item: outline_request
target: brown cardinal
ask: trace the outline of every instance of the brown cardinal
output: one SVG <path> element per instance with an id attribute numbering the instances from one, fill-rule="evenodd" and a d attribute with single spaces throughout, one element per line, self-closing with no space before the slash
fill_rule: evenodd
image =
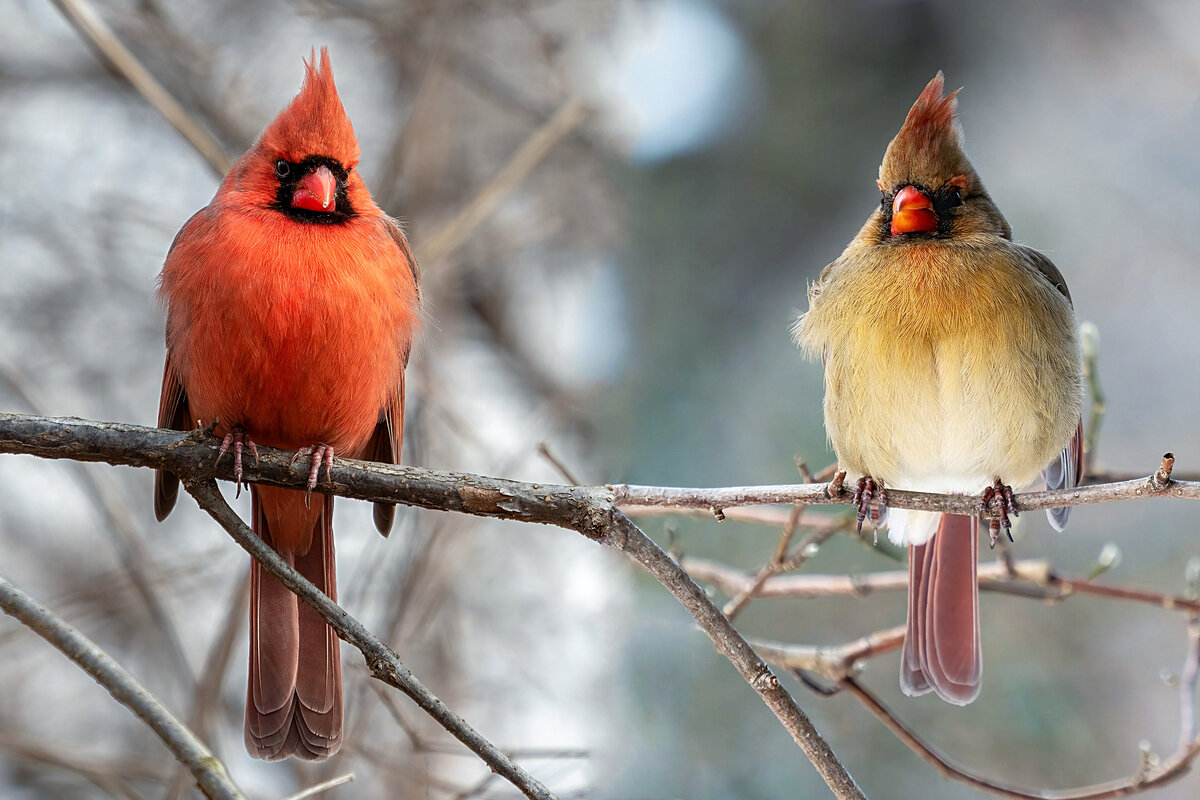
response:
<path id="1" fill-rule="evenodd" d="M 809 291 L 809 309 L 796 324 L 796 340 L 809 355 L 820 355 L 825 365 L 825 423 L 841 469 L 855 482 L 860 528 L 874 497 L 880 508 L 875 524 L 883 523 L 887 486 L 908 490 L 982 494 L 981 513 L 995 503 L 992 542 L 1016 511 L 1011 485 L 1028 486 L 1041 474 L 1050 488 L 1074 487 L 1079 479 L 1082 388 L 1080 354 L 1070 296 L 1059 270 L 1041 253 L 1012 241 L 1011 230 L 965 155 L 956 114 L 956 92 L 944 98 L 941 72 L 923 90 L 887 149 L 879 173 L 880 205 L 838 259 L 826 267 Z M 951 703 L 966 705 L 978 695 L 982 669 L 978 613 L 977 518 L 892 510 L 889 538 L 910 548 L 908 619 L 900 684 L 910 696 L 932 691 Z M 1050 510 L 1052 526 L 1062 530 L 1069 508 Z"/>
<path id="2" fill-rule="evenodd" d="M 223 455 L 231 446 L 240 489 L 243 448 L 258 456 L 254 443 L 295 450 L 311 464 L 308 487 L 315 487 L 321 465 L 331 466 L 334 453 L 395 464 L 400 457 L 404 408 L 404 371 L 419 318 L 419 281 L 416 263 L 400 226 L 377 207 L 356 169 L 360 149 L 337 93 L 326 49 L 309 64 L 301 91 L 230 170 L 209 205 L 195 214 L 176 235 L 160 277 L 159 297 L 167 310 L 165 365 L 158 425 L 183 431 L 216 419 Z M 321 617 L 255 562 L 251 574 L 249 678 L 245 719 L 245 744 L 253 757 L 321 759 L 336 753 L 342 743 L 343 700 L 338 638 Z M 332 495 L 311 502 L 306 492 L 251 485 L 253 530 L 328 596 L 336 600 Z M 172 510 L 178 491 L 177 477 L 161 471 L 156 477 L 155 510 L 160 522 Z M 376 503 L 375 524 L 385 536 L 391 528 L 395 507 Z"/>

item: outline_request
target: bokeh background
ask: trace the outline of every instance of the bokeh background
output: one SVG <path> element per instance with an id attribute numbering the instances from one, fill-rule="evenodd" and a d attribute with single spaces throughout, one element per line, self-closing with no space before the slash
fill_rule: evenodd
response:
<path id="1" fill-rule="evenodd" d="M 1037 2 L 738 0 L 254 0 L 95 0 L 93 9 L 230 155 L 238 155 L 297 91 L 310 46 L 329 45 L 341 94 L 363 145 L 361 172 L 382 206 L 405 221 L 423 265 L 429 320 L 410 370 L 406 462 L 542 482 L 560 478 L 537 448 L 544 441 L 583 481 L 712 486 L 796 481 L 795 456 L 818 468 L 830 460 L 820 421 L 820 366 L 802 361 L 787 334 L 811 278 L 843 248 L 875 204 L 877 163 L 915 96 L 938 68 L 956 88 L 970 156 L 1020 240 L 1047 252 L 1067 277 L 1080 317 L 1099 326 L 1107 411 L 1097 456 L 1109 468 L 1149 474 L 1167 449 L 1193 470 L 1200 450 L 1200 330 L 1196 230 L 1200 214 L 1200 7 L 1185 0 Z M 568 532 L 402 509 L 390 541 L 373 535 L 365 503 L 338 503 L 341 599 L 454 708 L 563 796 L 607 798 L 809 798 L 828 792 L 786 733 L 662 588 L 620 558 Z M 154 301 L 155 278 L 175 230 L 213 194 L 219 176 L 133 89 L 109 72 L 49 1 L 7 0 L 0 46 L 0 409 L 153 424 L 161 375 L 163 314 Z M 186 499 L 163 526 L 152 520 L 148 471 L 0 458 L 0 571 L 93 637 L 204 735 L 253 797 L 278 797 L 351 770 L 357 779 L 327 797 L 513 797 L 401 696 L 380 697 L 355 652 L 345 647 L 350 740 L 338 759 L 321 766 L 253 763 L 240 745 L 245 666 L 245 555 Z M 953 760 L 1008 783 L 1052 789 L 1128 775 L 1141 763 L 1140 743 L 1165 756 L 1179 737 L 1176 674 L 1186 647 L 1182 614 L 1081 596 L 1053 606 L 985 593 L 981 607 L 987 668 L 981 698 L 966 709 L 899 694 L 896 655 L 872 660 L 862 679 Z M 163 747 L 99 688 L 16 622 L 0 619 L 0 798 L 188 797 Z M 1040 514 L 1022 517 L 1015 553 L 1082 574 L 1110 542 L 1123 554 L 1104 581 L 1182 593 L 1186 561 L 1200 552 L 1193 516 L 1182 502 L 1146 501 L 1077 508 L 1068 533 L 1054 535 Z M 976 798 L 977 791 L 942 780 L 847 697 L 821 698 L 783 677 L 871 798 Z M 840 643 L 904 620 L 902 594 L 857 599 L 759 600 L 737 619 L 747 635 L 805 643 Z M 732 521 L 645 518 L 647 532 L 678 551 L 751 569 L 772 555 L 778 531 Z M 536 161 L 499 188 L 492 180 L 556 113 L 581 101 L 590 111 Z M 813 573 L 860 573 L 899 565 L 848 537 L 834 537 L 804 569 Z M 438 238 L 480 194 L 495 208 L 446 247 Z M 1194 775 L 1153 796 L 1195 797 Z"/>

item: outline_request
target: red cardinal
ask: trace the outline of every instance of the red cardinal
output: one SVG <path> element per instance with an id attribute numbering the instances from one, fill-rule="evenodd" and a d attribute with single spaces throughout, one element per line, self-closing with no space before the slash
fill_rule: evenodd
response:
<path id="1" fill-rule="evenodd" d="M 810 309 L 796 325 L 797 340 L 809 354 L 820 354 L 825 364 L 825 421 L 840 467 L 856 480 L 860 527 L 875 494 L 886 511 L 884 485 L 916 491 L 973 493 L 984 489 L 981 511 L 994 503 L 1002 520 L 992 522 L 993 542 L 1016 509 L 1010 484 L 1029 485 L 1041 475 L 1050 488 L 1074 487 L 1079 479 L 1082 381 L 1075 320 L 1066 284 L 1056 267 L 1040 252 L 1013 242 L 1011 231 L 963 151 L 954 95 L 943 97 L 943 78 L 939 72 L 919 97 L 886 152 L 879 173 L 880 205 L 841 256 L 824 270 L 809 292 Z M 967 704 L 978 695 L 982 671 L 977 588 L 977 518 L 892 510 L 889 538 L 909 547 L 910 591 L 901 680 L 903 690 L 911 696 L 931 691 L 953 704 Z M 1061 531 L 1070 509 L 1050 510 L 1052 525 Z"/>
<path id="2" fill-rule="evenodd" d="M 337 92 L 326 49 L 308 64 L 302 90 L 226 175 L 211 203 L 193 216 L 175 237 L 160 277 L 159 297 L 167 309 L 165 365 L 158 425 L 183 431 L 216 418 L 224 452 L 231 446 L 240 487 L 243 447 L 256 454 L 255 443 L 298 450 L 297 457 L 311 458 L 310 491 L 322 465 L 330 466 L 334 453 L 396 464 L 400 456 L 404 410 L 404 371 L 419 319 L 419 275 L 401 227 L 377 207 L 356 169 L 360 149 Z M 343 698 L 338 638 L 322 619 L 255 561 L 251 574 L 249 679 L 245 719 L 245 744 L 253 756 L 274 761 L 290 755 L 316 760 L 335 754 L 342 744 Z M 251 485 L 253 529 L 323 592 L 336 600 L 332 495 L 310 503 L 305 492 Z M 179 481 L 171 473 L 157 473 L 154 511 L 161 522 L 176 502 Z M 385 536 L 391 528 L 395 507 L 376 503 L 375 524 Z"/>

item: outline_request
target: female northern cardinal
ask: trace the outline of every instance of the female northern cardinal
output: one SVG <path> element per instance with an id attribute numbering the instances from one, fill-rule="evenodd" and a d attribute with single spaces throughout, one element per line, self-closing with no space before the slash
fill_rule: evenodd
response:
<path id="1" fill-rule="evenodd" d="M 395 464 L 400 457 L 404 407 L 404 372 L 419 317 L 418 268 L 400 226 L 377 207 L 356 170 L 360 149 L 335 87 L 327 50 L 322 48 L 320 61 L 305 62 L 306 78 L 300 93 L 230 170 L 210 204 L 190 219 L 175 237 L 160 277 L 159 297 L 167 309 L 167 349 L 158 425 L 187 431 L 198 421 L 219 420 L 217 434 L 223 436 L 222 454 L 231 444 L 240 488 L 243 447 L 256 454 L 255 443 L 299 450 L 296 457 L 312 458 L 308 487 L 314 487 L 321 465 L 331 466 L 334 453 Z M 245 746 L 254 757 L 321 759 L 336 753 L 342 742 L 342 686 L 338 638 L 323 619 L 255 561 L 251 575 L 249 680 L 245 720 Z M 251 485 L 253 529 L 321 590 L 336 601 L 332 495 L 311 504 L 305 492 Z M 172 510 L 179 487 L 175 476 L 160 472 L 156 477 L 155 512 L 160 521 Z M 375 524 L 385 536 L 391 528 L 395 507 L 376 503 Z"/>
<path id="2" fill-rule="evenodd" d="M 963 151 L 954 95 L 944 97 L 941 72 L 923 90 L 886 152 L 878 175 L 882 202 L 840 257 L 825 269 L 809 291 L 810 310 L 796 323 L 796 339 L 809 355 L 820 354 L 825 366 L 825 422 L 841 468 L 856 480 L 860 527 L 876 492 L 884 516 L 887 486 L 917 491 L 973 493 L 984 487 L 981 512 L 995 499 L 1001 519 L 992 523 L 992 543 L 1016 509 L 1010 484 L 1025 486 L 1042 474 L 1050 488 L 1074 487 L 1079 479 L 1082 389 L 1080 355 L 1071 301 L 1060 271 L 1041 253 L 1011 241 L 1011 228 L 994 204 Z M 900 685 L 911 696 L 932 690 L 951 703 L 966 705 L 978 695 L 982 670 L 978 617 L 977 518 L 892 510 L 888 537 L 909 547 L 908 623 Z M 1070 509 L 1050 510 L 1051 524 L 1061 531 Z"/>

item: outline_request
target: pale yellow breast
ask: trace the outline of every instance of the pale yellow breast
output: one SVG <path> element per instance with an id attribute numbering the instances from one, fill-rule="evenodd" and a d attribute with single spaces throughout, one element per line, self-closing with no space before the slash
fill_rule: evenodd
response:
<path id="1" fill-rule="evenodd" d="M 1081 386 L 1074 318 L 1068 301 L 1019 258 L 1010 244 L 976 249 L 934 242 L 918 247 L 875 248 L 857 257 L 851 251 L 832 267 L 812 296 L 811 308 L 798 325 L 798 338 L 805 348 L 825 355 L 826 429 L 843 468 L 854 474 L 869 474 L 899 488 L 977 492 L 997 477 L 1018 486 L 1029 484 L 1070 440 L 1080 413 Z"/>

